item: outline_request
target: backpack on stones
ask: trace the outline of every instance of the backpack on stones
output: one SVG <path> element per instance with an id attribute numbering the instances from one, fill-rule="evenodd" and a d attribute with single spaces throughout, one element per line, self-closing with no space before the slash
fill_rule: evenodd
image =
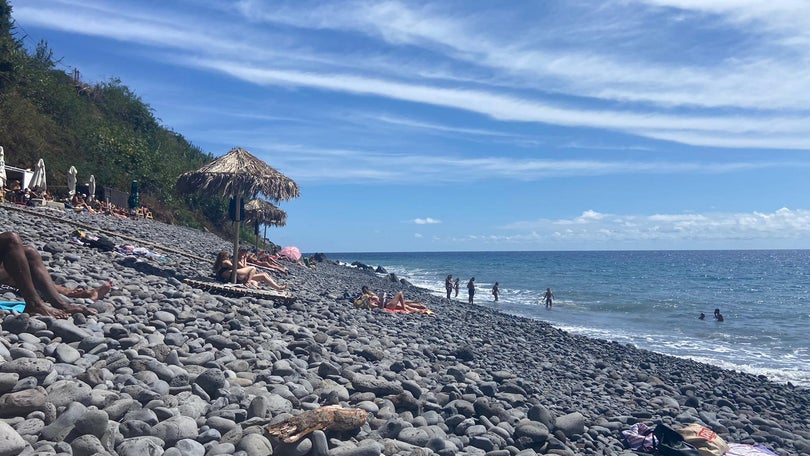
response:
<path id="1" fill-rule="evenodd" d="M 106 237 L 101 236 L 96 239 L 86 238 L 82 241 L 91 247 L 96 248 L 103 251 L 111 251 L 115 250 L 116 245 L 112 240 Z"/>
<path id="2" fill-rule="evenodd" d="M 663 456 L 701 456 L 701 453 L 691 444 L 685 441 L 684 437 L 676 431 L 663 423 L 658 423 L 655 427 L 653 432 L 656 442 L 655 454 Z"/>

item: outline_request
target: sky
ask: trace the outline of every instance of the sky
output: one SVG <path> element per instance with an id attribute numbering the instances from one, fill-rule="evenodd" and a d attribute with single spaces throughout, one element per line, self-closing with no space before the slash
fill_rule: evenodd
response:
<path id="1" fill-rule="evenodd" d="M 91 0 L 10 0 L 17 29 L 30 49 L 45 39 L 66 72 L 78 69 L 85 83 L 118 78 L 152 108 L 161 123 L 216 157 L 241 146 L 298 183 L 301 197 L 278 205 L 289 214 L 285 228 L 268 227 L 266 236 L 280 245 L 295 245 L 308 252 L 335 252 L 810 248 L 810 7 L 805 0 L 549 0 L 538 2 L 435 1 Z"/>

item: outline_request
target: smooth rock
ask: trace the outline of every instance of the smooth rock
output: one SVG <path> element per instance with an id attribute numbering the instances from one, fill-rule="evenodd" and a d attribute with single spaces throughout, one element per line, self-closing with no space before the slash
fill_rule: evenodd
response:
<path id="1" fill-rule="evenodd" d="M 238 450 L 246 452 L 248 456 L 264 456 L 273 454 L 273 448 L 269 440 L 262 435 L 252 433 L 243 436 L 236 448 Z"/>
<path id="2" fill-rule="evenodd" d="M 15 456 L 21 453 L 27 445 L 26 441 L 17 432 L 17 431 L 8 424 L 0 420 L 0 456 Z"/>
<path id="3" fill-rule="evenodd" d="M 0 417 L 24 416 L 31 412 L 44 409 L 47 400 L 47 396 L 43 388 L 40 387 L 32 389 L 28 389 L 16 392 L 3 394 L 0 398 Z"/>
<path id="4" fill-rule="evenodd" d="M 79 435 L 92 435 L 100 439 L 104 435 L 107 430 L 109 421 L 107 413 L 103 410 L 89 409 L 85 414 L 76 421 L 75 428 Z"/>
<path id="5" fill-rule="evenodd" d="M 53 371 L 54 367 L 53 362 L 46 359 L 36 358 L 19 358 L 0 365 L 0 372 L 7 373 L 15 373 L 19 375 L 19 378 L 33 377 L 39 380 L 41 380 Z"/>
<path id="6" fill-rule="evenodd" d="M 64 363 L 73 364 L 81 358 L 81 355 L 79 351 L 69 345 L 62 343 L 57 346 L 55 350 L 55 358 L 59 361 Z"/>
<path id="7" fill-rule="evenodd" d="M 125 439 L 116 447 L 116 451 L 119 456 L 161 456 L 164 452 L 163 448 L 164 444 L 161 440 L 154 437 L 136 437 L 134 438 Z"/>
<path id="8" fill-rule="evenodd" d="M 205 448 L 202 443 L 196 441 L 191 439 L 181 439 L 175 444 L 174 449 L 178 450 L 179 454 L 183 456 L 205 456 Z"/>
<path id="9" fill-rule="evenodd" d="M 12 390 L 12 389 L 19 380 L 19 374 L 15 373 L 0 373 L 0 395 L 1 395 Z"/>
<path id="10" fill-rule="evenodd" d="M 218 369 L 207 369 L 197 377 L 194 383 L 199 386 L 211 397 L 217 397 L 219 389 L 226 387 L 226 380 L 222 371 Z"/>
<path id="11" fill-rule="evenodd" d="M 86 435 L 82 435 L 74 439 L 70 444 L 74 456 L 82 456 L 105 455 L 109 454 L 105 449 L 98 437 L 88 434 Z"/>
<path id="12" fill-rule="evenodd" d="M 186 416 L 176 416 L 168 419 L 155 425 L 153 429 L 153 435 L 159 438 L 172 447 L 178 441 L 184 439 L 194 439 L 197 435 L 197 425 L 195 420 Z"/>
<path id="13" fill-rule="evenodd" d="M 55 441 L 62 441 L 73 429 L 77 421 L 86 413 L 87 409 L 82 403 L 71 403 L 53 422 L 43 428 L 42 435 L 46 440 Z"/>
<path id="14" fill-rule="evenodd" d="M 91 333 L 75 325 L 72 320 L 53 320 L 49 328 L 56 336 L 61 337 L 63 341 L 68 343 L 75 342 L 79 342 L 86 338 L 91 337 Z"/>
<path id="15" fill-rule="evenodd" d="M 555 429 L 562 431 L 569 438 L 575 435 L 582 435 L 585 431 L 585 418 L 580 412 L 574 412 L 558 417 L 555 422 Z"/>
<path id="16" fill-rule="evenodd" d="M 48 402 L 52 403 L 57 407 L 62 407 L 77 402 L 87 406 L 91 403 L 91 394 L 92 388 L 84 382 L 77 380 L 59 380 L 46 388 Z"/>

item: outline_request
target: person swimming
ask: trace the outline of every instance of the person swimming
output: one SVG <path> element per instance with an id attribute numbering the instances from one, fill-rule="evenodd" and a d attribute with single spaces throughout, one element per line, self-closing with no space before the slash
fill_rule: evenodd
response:
<path id="1" fill-rule="evenodd" d="M 723 322 L 724 320 L 724 318 L 720 312 L 719 308 L 716 308 L 714 311 L 714 316 L 715 320 L 719 322 Z"/>
<path id="2" fill-rule="evenodd" d="M 701 312 L 700 313 L 700 314 L 698 318 L 700 320 L 705 320 L 705 313 Z"/>

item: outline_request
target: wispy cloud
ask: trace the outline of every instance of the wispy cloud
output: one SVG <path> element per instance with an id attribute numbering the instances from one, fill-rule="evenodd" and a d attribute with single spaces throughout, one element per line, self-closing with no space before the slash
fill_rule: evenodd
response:
<path id="1" fill-rule="evenodd" d="M 428 217 L 426 218 L 417 218 L 412 221 L 414 223 L 418 225 L 437 224 L 443 223 L 440 220 Z"/>
<path id="2" fill-rule="evenodd" d="M 724 137 L 731 133 L 742 133 L 767 135 L 785 148 L 806 149 L 810 138 L 810 116 L 801 115 L 764 118 L 760 116 L 693 116 L 687 117 L 668 114 L 653 115 L 631 111 L 617 111 L 567 108 L 536 100 L 478 90 L 447 88 L 414 84 L 343 74 L 321 74 L 309 72 L 288 71 L 242 65 L 238 62 L 193 58 L 187 60 L 187 64 L 228 74 L 239 79 L 262 85 L 276 85 L 311 88 L 377 96 L 474 112 L 505 121 L 535 122 L 567 126 L 598 128 L 631 132 L 644 136 L 660 137 L 666 134 L 671 140 L 700 145 L 716 145 L 715 134 Z M 758 138 L 753 138 L 756 144 L 749 147 L 762 147 Z M 745 136 L 738 142 L 745 143 Z M 735 147 L 746 147 L 744 143 Z"/>
<path id="3" fill-rule="evenodd" d="M 733 161 L 703 162 L 592 160 L 552 160 L 491 156 L 474 158 L 447 154 L 437 151 L 431 155 L 413 154 L 398 154 L 359 150 L 321 148 L 270 142 L 254 142 L 245 145 L 259 157 L 265 157 L 264 151 L 273 151 L 266 155 L 267 160 L 287 174 L 303 181 L 325 181 L 352 185 L 376 182 L 393 184 L 402 183 L 419 183 L 429 185 L 452 182 L 466 182 L 504 178 L 523 181 L 533 181 L 552 178 L 586 176 L 680 174 L 720 174 L 754 170 L 810 168 L 810 161 Z"/>
<path id="4" fill-rule="evenodd" d="M 646 11 L 629 10 L 627 2 L 615 1 L 608 5 L 585 2 L 578 7 L 581 14 L 568 16 L 556 10 L 556 23 L 545 24 L 546 34 L 536 34 L 535 22 L 523 22 L 502 13 L 487 17 L 487 11 L 454 16 L 451 7 L 392 1 L 380 2 L 357 1 L 336 5 L 332 3 L 306 9 L 267 7 L 262 2 L 248 1 L 242 3 L 244 15 L 262 20 L 301 27 L 358 32 L 384 41 L 391 45 L 420 47 L 472 68 L 489 69 L 492 80 L 508 85 L 531 87 L 610 100 L 636 101 L 673 106 L 731 106 L 769 110 L 779 108 L 806 109 L 810 96 L 806 89 L 810 80 L 804 70 L 808 53 L 808 33 L 805 25 L 810 19 L 807 5 L 794 1 L 758 2 L 747 1 L 711 2 L 668 0 L 639 0 L 637 4 L 649 6 Z M 632 54 L 616 54 L 613 48 L 634 50 L 632 41 L 644 42 L 647 46 L 671 46 L 670 42 L 680 38 L 676 20 L 666 21 L 680 13 L 662 14 L 660 6 L 711 14 L 705 26 L 760 34 L 763 39 L 749 46 L 730 50 L 717 61 L 690 60 L 687 64 L 648 59 Z M 498 35 L 493 20 L 509 20 L 509 35 Z M 701 46 L 712 52 L 716 49 L 708 42 L 701 42 Z M 600 41 L 604 42 L 603 49 L 593 46 Z M 561 40 L 560 36 L 571 36 L 569 41 Z M 791 47 L 788 56 L 783 47 Z"/>
<path id="5" fill-rule="evenodd" d="M 442 132 L 453 133 L 464 135 L 474 135 L 504 137 L 514 137 L 519 136 L 504 132 L 491 130 L 456 127 L 434 123 L 417 121 L 412 119 L 404 118 L 396 116 L 382 115 L 373 118 L 381 122 L 415 128 L 416 129 L 430 130 Z"/>
<path id="6" fill-rule="evenodd" d="M 15 18 L 38 26 L 158 48 L 172 55 L 154 53 L 154 58 L 170 60 L 174 64 L 216 72 L 260 86 L 304 88 L 435 106 L 480 114 L 501 122 L 521 122 L 608 130 L 697 146 L 802 149 L 810 148 L 810 75 L 805 71 L 810 60 L 810 34 L 803 25 L 810 21 L 810 9 L 795 1 L 753 2 L 741 0 L 719 3 L 682 0 L 615 1 L 604 7 L 570 6 L 581 14 L 562 14 L 542 32 L 518 11 L 470 10 L 458 15 L 451 5 L 389 1 L 355 1 L 318 3 L 284 2 L 270 6 L 260 1 L 239 1 L 234 12 L 221 7 L 221 17 L 200 15 L 193 9 L 155 14 L 132 5 L 35 0 L 15 6 Z M 710 39 L 699 43 L 706 56 L 693 54 L 697 44 L 676 47 L 681 26 L 676 15 L 685 13 L 700 15 L 701 26 L 732 36 L 758 36 L 735 46 L 714 45 Z M 443 126 L 427 121 L 392 116 L 386 120 L 425 129 L 474 135 L 498 134 L 493 130 Z M 322 44 L 331 37 L 358 44 L 350 53 Z M 664 46 L 680 59 L 649 55 L 649 47 Z M 581 42 L 563 37 L 591 38 Z M 261 26 L 268 23 L 288 29 Z M 432 71 L 436 79 L 424 77 Z M 240 13 L 242 21 L 231 20 Z"/>

